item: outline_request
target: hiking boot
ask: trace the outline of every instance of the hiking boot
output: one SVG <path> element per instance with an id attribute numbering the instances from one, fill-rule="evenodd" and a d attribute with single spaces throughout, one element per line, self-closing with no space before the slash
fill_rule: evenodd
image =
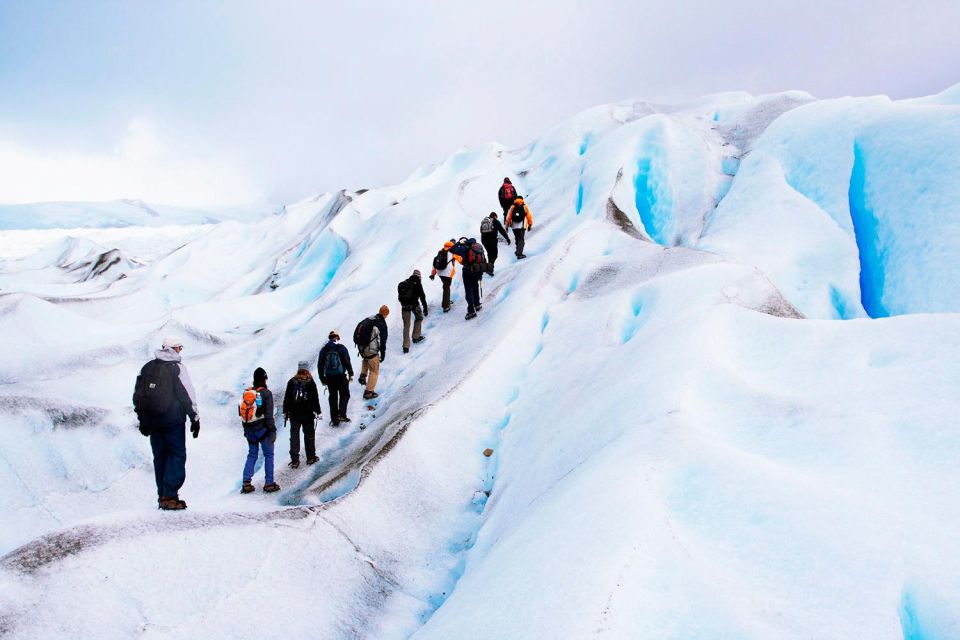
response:
<path id="1" fill-rule="evenodd" d="M 525 254 L 521 254 L 517 256 L 519 260 L 520 259 L 525 259 L 527 256 Z"/>
<path id="2" fill-rule="evenodd" d="M 477 314 L 474 312 L 468 312 L 465 316 L 465 320 L 469 320 L 475 318 Z"/>
<path id="3" fill-rule="evenodd" d="M 359 377 L 358 378 L 358 382 L 361 386 L 365 385 L 367 380 L 366 375 L 361 373 Z"/>
<path id="4" fill-rule="evenodd" d="M 405 354 L 409 352 L 409 347 L 403 347 L 403 353 L 405 353 Z"/>
<path id="5" fill-rule="evenodd" d="M 300 463 L 299 459 L 295 460 L 293 460 L 287 464 L 292 469 L 298 469 L 300 465 Z"/>
<path id="6" fill-rule="evenodd" d="M 279 491 L 282 488 L 275 482 L 264 484 L 263 491 L 267 493 L 271 493 Z"/>
<path id="7" fill-rule="evenodd" d="M 158 501 L 158 508 L 162 510 L 183 510 L 187 508 L 186 503 L 177 498 L 165 497 L 161 497 Z"/>
<path id="8" fill-rule="evenodd" d="M 309 457 L 306 460 L 306 464 L 311 465 L 315 464 L 320 460 L 319 459 L 316 455 Z"/>
<path id="9" fill-rule="evenodd" d="M 255 488 L 250 481 L 244 481 L 241 488 L 241 493 L 245 494 L 254 492 Z"/>
<path id="10" fill-rule="evenodd" d="M 412 339 L 413 344 L 414 343 L 419 343 L 425 340 L 425 336 L 421 335 Z"/>
<path id="11" fill-rule="evenodd" d="M 341 420 L 340 419 L 336 417 L 332 419 L 330 423 L 332 427 L 335 427 L 339 425 Z"/>
<path id="12" fill-rule="evenodd" d="M 442 308 L 443 313 L 447 313 L 449 312 L 451 307 L 447 306 Z"/>
<path id="13" fill-rule="evenodd" d="M 363 395 L 363 397 L 365 400 L 369 399 L 373 399 L 379 397 L 379 396 L 380 395 L 373 391 L 365 391 Z"/>
<path id="14" fill-rule="evenodd" d="M 350 423 L 351 421 L 348 417 L 344 415 L 345 416 L 340 416 L 339 420 L 342 422 L 346 423 Z"/>
<path id="15" fill-rule="evenodd" d="M 478 312 L 482 310 L 482 303 L 479 303 L 475 305 L 475 311 Z"/>

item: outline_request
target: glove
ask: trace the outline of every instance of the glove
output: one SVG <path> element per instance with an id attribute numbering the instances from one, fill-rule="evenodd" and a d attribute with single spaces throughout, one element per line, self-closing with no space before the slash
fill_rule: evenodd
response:
<path id="1" fill-rule="evenodd" d="M 149 428 L 142 423 L 138 423 L 138 429 L 143 436 L 147 437 L 151 434 Z"/>
<path id="2" fill-rule="evenodd" d="M 353 375 L 350 375 L 348 379 L 348 383 L 352 383 L 354 378 L 353 379 Z"/>
<path id="3" fill-rule="evenodd" d="M 385 360 L 385 354 L 381 354 L 380 358 L 380 362 L 383 363 Z"/>
<path id="4" fill-rule="evenodd" d="M 190 430 L 194 439 L 198 438 L 199 433 L 200 429 L 200 424 L 198 419 L 191 420 L 191 426 Z"/>
<path id="5" fill-rule="evenodd" d="M 509 238 L 506 238 L 506 243 L 509 245 L 507 246 L 511 245 L 511 242 Z"/>
<path id="6" fill-rule="evenodd" d="M 425 305 L 423 310 L 424 316 L 427 316 L 428 314 L 428 309 Z"/>
<path id="7" fill-rule="evenodd" d="M 431 281 L 435 279 L 435 275 L 433 274 L 432 273 L 429 277 L 429 278 Z"/>
<path id="8" fill-rule="evenodd" d="M 275 443 L 277 436 L 277 430 L 273 430 L 268 434 L 267 438 L 270 443 Z"/>
<path id="9" fill-rule="evenodd" d="M 533 226 L 531 223 L 529 226 L 528 224 L 527 231 L 528 231 L 532 230 L 532 226 Z"/>

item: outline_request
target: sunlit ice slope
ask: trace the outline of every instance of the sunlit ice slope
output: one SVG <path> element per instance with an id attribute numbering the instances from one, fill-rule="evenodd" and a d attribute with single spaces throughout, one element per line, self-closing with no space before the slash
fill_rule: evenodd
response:
<path id="1" fill-rule="evenodd" d="M 0 401 L 6 413 L 0 444 L 4 523 L 0 530 L 0 629 L 12 637 L 232 637 L 407 638 L 933 638 L 958 636 L 957 459 L 958 302 L 939 292 L 957 287 L 957 108 L 948 93 L 930 99 L 894 102 L 881 98 L 816 101 L 801 92 L 758 97 L 727 93 L 672 108 L 638 101 L 592 108 L 515 151 L 493 145 L 460 152 L 392 187 L 317 196 L 255 223 L 222 222 L 152 261 L 126 247 L 66 242 L 0 265 L 0 325 L 7 340 Z M 318 427 L 319 464 L 294 471 L 284 468 L 287 429 L 277 439 L 279 495 L 238 495 L 245 446 L 233 406 L 254 367 L 264 366 L 277 393 L 300 359 L 312 361 L 332 327 L 344 334 L 384 302 L 394 309 L 378 407 L 368 411 L 355 384 L 350 428 Z M 453 312 L 439 314 L 439 283 L 425 281 L 431 308 L 424 342 L 402 355 L 395 284 L 417 267 L 424 272 L 444 239 L 475 234 L 505 175 L 527 196 L 535 223 L 520 263 L 503 243 L 495 277 L 484 279 L 484 309 L 468 323 L 458 278 Z M 186 513 L 157 513 L 148 443 L 135 431 L 129 400 L 136 371 L 169 332 L 185 337 L 185 360 L 200 393 L 202 433 L 188 444 Z M 83 264 L 114 250 L 125 259 L 95 273 Z"/>

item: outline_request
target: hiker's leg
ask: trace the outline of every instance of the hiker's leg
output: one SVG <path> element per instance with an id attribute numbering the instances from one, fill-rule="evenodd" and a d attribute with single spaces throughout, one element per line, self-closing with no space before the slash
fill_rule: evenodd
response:
<path id="1" fill-rule="evenodd" d="M 404 349 L 409 349 L 411 340 L 410 333 L 410 324 L 412 309 L 402 308 L 403 337 L 403 341 L 402 345 Z"/>
<path id="2" fill-rule="evenodd" d="M 523 255 L 524 251 L 525 243 L 525 229 L 522 228 L 514 230 L 517 246 L 516 251 L 518 256 Z"/>
<path id="3" fill-rule="evenodd" d="M 412 335 L 413 339 L 419 339 L 421 335 L 423 316 L 422 310 L 419 304 L 412 310 L 414 317 L 414 321 Z"/>
<path id="4" fill-rule="evenodd" d="M 289 422 L 290 424 L 290 457 L 291 461 L 298 461 L 300 453 L 300 436 L 301 424 L 296 418 L 291 418 Z"/>
<path id="5" fill-rule="evenodd" d="M 329 415 L 331 420 L 335 419 L 339 414 L 337 410 L 338 406 L 338 397 L 341 390 L 341 386 L 336 378 L 332 378 L 328 380 L 327 388 L 328 394 Z"/>
<path id="6" fill-rule="evenodd" d="M 243 482 L 250 482 L 253 476 L 258 455 L 259 448 L 259 444 L 248 439 L 248 455 L 246 459 L 243 471 Z"/>
<path id="7" fill-rule="evenodd" d="M 272 484 L 274 481 L 274 445 L 275 433 L 266 436 L 260 443 L 264 456 L 265 484 Z"/>
<path id="8" fill-rule="evenodd" d="M 378 353 L 378 355 L 364 361 L 364 364 L 368 366 L 369 370 L 367 378 L 366 390 L 371 392 L 375 391 L 376 386 L 379 374 L 380 364 L 380 358 Z"/>
<path id="9" fill-rule="evenodd" d="M 163 490 L 164 473 L 167 461 L 167 453 L 164 441 L 164 432 L 158 425 L 152 425 L 150 435 L 150 442 L 153 453 L 153 460 L 158 497 L 164 497 Z"/>
<path id="10" fill-rule="evenodd" d="M 307 458 L 312 458 L 316 456 L 315 439 L 315 419 L 312 417 L 302 423 L 305 451 Z"/>
<path id="11" fill-rule="evenodd" d="M 370 365 L 369 358 L 361 357 L 362 362 L 361 367 L 361 376 L 368 380 L 368 374 L 370 370 Z"/>
<path id="12" fill-rule="evenodd" d="M 452 278 L 445 276 L 440 276 L 442 284 L 442 307 L 447 310 L 451 305 L 451 288 Z"/>
<path id="13" fill-rule="evenodd" d="M 334 415 L 341 416 L 347 416 L 347 409 L 350 396 L 348 380 L 346 376 L 343 376 L 335 382 L 339 387 L 339 404 Z"/>
<path id="14" fill-rule="evenodd" d="M 498 253 L 497 239 L 495 235 L 492 240 L 488 239 L 484 239 L 482 243 L 486 252 L 488 261 L 491 265 L 495 264 Z"/>
<path id="15" fill-rule="evenodd" d="M 185 480 L 186 449 L 185 438 L 186 428 L 182 422 L 179 426 L 167 427 L 163 430 L 165 446 L 167 454 L 163 480 L 162 496 L 170 497 L 178 497 L 179 491 Z"/>

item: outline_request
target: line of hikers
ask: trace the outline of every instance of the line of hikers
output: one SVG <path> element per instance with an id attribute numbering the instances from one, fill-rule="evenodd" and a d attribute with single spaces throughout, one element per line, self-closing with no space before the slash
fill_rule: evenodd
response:
<path id="1" fill-rule="evenodd" d="M 158 497 L 158 508 L 165 510 L 186 510 L 187 504 L 178 496 L 185 479 L 186 447 L 185 422 L 189 417 L 193 439 L 199 436 L 200 424 L 195 391 L 181 356 L 183 342 L 175 337 L 165 337 L 154 358 L 143 366 L 135 384 L 133 402 L 141 434 L 150 438 Z M 480 221 L 480 244 L 473 237 L 447 241 L 434 259 L 430 279 L 439 276 L 443 285 L 442 308 L 445 314 L 452 306 L 450 289 L 457 263 L 461 263 L 467 306 L 466 320 L 474 318 L 482 307 L 480 284 L 483 274 L 493 275 L 498 252 L 498 232 L 510 245 L 510 238 L 494 211 Z M 268 373 L 260 366 L 253 373 L 252 385 L 244 390 L 237 408 L 249 449 L 242 473 L 241 493 L 255 492 L 252 480 L 260 452 L 264 458 L 264 493 L 280 491 L 274 476 L 274 446 L 277 435 L 273 394 L 267 385 Z M 317 419 L 322 417 L 319 391 L 306 361 L 299 361 L 296 374 L 286 383 L 281 412 L 290 425 L 290 468 L 300 468 L 300 435 L 302 431 L 307 465 L 318 463 L 315 440 Z M 347 412 L 354 372 L 348 350 L 334 329 L 318 355 L 317 368 L 321 384 L 328 389 L 330 426 L 351 422 Z M 391 310 L 383 304 L 377 313 L 358 322 L 352 337 L 362 361 L 358 383 L 364 387 L 363 400 L 375 400 L 380 367 L 385 358 L 388 336 L 386 318 Z M 416 270 L 397 286 L 403 325 L 402 351 L 407 354 L 412 344 L 423 342 L 422 321 L 429 312 L 420 271 Z M 497 194 L 508 226 L 513 232 L 517 259 L 523 259 L 525 234 L 533 225 L 529 209 L 507 177 Z"/>

